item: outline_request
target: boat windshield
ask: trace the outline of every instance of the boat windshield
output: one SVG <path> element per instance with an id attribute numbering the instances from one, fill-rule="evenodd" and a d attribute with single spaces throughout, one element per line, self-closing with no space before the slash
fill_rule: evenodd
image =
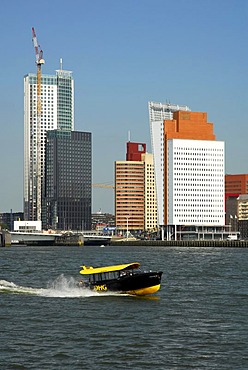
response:
<path id="1" fill-rule="evenodd" d="M 108 272 L 100 273 L 89 275 L 89 278 L 90 282 L 102 281 L 106 280 L 110 280 L 119 278 L 120 274 L 120 272 L 118 271 L 111 271 L 113 272 Z"/>
<path id="2" fill-rule="evenodd" d="M 122 270 L 119 272 L 119 276 L 121 277 L 126 276 L 130 276 L 138 274 L 142 273 L 141 272 L 141 270 L 139 269 L 125 269 L 127 270 Z"/>

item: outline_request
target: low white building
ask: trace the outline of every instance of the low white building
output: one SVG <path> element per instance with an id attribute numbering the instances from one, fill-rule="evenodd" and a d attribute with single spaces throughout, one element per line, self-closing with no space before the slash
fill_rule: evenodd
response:
<path id="1" fill-rule="evenodd" d="M 40 221 L 14 221 L 14 231 L 31 232 L 40 232 L 42 229 L 42 222 Z"/>

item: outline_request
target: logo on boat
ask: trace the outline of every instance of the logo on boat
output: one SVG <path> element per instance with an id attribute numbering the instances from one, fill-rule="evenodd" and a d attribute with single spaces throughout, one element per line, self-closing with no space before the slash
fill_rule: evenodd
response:
<path id="1" fill-rule="evenodd" d="M 104 283 L 103 285 L 96 285 L 94 288 L 95 291 L 107 291 L 107 287 Z"/>

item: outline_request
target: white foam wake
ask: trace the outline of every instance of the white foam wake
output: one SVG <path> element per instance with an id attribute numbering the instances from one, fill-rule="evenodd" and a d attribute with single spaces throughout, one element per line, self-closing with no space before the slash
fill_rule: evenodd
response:
<path id="1" fill-rule="evenodd" d="M 43 289 L 38 289 L 29 287 L 25 287 L 16 285 L 15 283 L 4 280 L 0 280 L 0 293 L 4 293 L 21 294 L 37 294 L 39 290 L 40 291 Z"/>
<path id="2" fill-rule="evenodd" d="M 0 280 L 0 293 L 12 294 L 16 294 L 33 295 L 45 297 L 72 298 L 79 298 L 96 297 L 112 295 L 117 295 L 111 292 L 107 292 L 101 293 L 95 292 L 87 288 L 79 286 L 78 281 L 71 277 L 66 277 L 62 274 L 53 281 L 49 282 L 48 283 L 46 288 L 36 288 L 20 286 L 15 284 L 15 283 L 4 280 Z"/>
<path id="3" fill-rule="evenodd" d="M 100 295 L 98 293 L 84 287 L 79 286 L 79 282 L 72 277 L 67 277 L 62 274 L 53 281 L 48 283 L 47 288 L 42 290 L 39 295 L 49 297 L 63 297 L 67 298 L 86 297 L 96 296 Z"/>
<path id="4" fill-rule="evenodd" d="M 34 288 L 30 287 L 20 286 L 12 282 L 4 280 L 0 280 L 0 293 L 19 294 L 28 294 L 46 297 L 57 297 L 68 298 L 85 297 L 98 296 L 99 294 L 95 292 L 85 288 L 78 286 L 78 282 L 74 278 L 70 277 L 68 278 L 63 275 L 61 275 L 53 281 L 48 283 L 46 288 Z"/>

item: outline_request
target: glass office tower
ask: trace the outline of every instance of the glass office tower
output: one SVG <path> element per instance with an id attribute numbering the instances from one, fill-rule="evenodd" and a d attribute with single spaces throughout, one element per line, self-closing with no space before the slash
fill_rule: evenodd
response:
<path id="1" fill-rule="evenodd" d="M 29 74 L 24 77 L 24 220 L 37 220 L 37 184 L 38 178 L 37 174 L 38 144 L 38 136 L 40 141 L 40 162 L 39 167 L 41 170 L 41 189 L 43 189 L 43 182 L 45 158 L 45 149 L 46 135 L 49 130 L 59 129 L 69 131 L 74 130 L 74 80 L 70 71 L 58 70 L 55 75 L 42 75 L 41 82 L 41 104 L 42 108 L 40 124 L 40 135 L 38 135 L 37 118 L 37 74 Z"/>
<path id="2" fill-rule="evenodd" d="M 91 229 L 91 198 L 92 176 L 92 156 L 91 133 L 74 131 L 53 130 L 47 132 L 46 149 L 46 157 L 44 183 L 44 189 L 42 215 L 43 228 L 47 229 L 62 230 L 71 230 L 75 231 Z"/>

